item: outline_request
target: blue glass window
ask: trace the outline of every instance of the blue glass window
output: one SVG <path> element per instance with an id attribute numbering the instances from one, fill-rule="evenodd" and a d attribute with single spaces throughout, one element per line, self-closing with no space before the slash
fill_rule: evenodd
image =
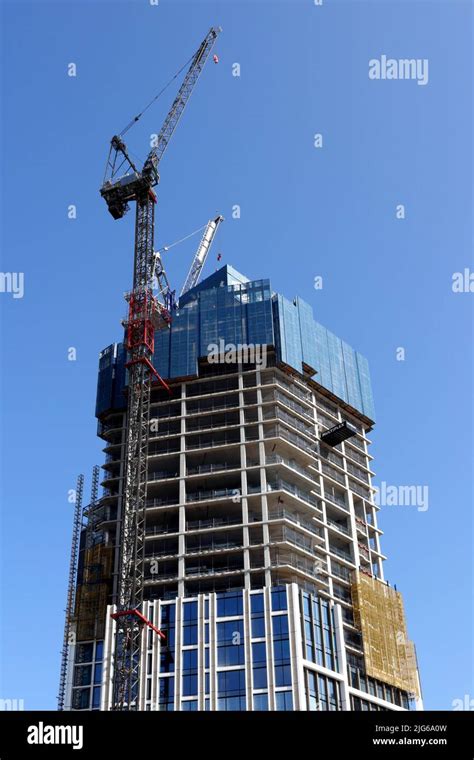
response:
<path id="1" fill-rule="evenodd" d="M 335 680 L 315 673 L 307 670 L 306 674 L 308 705 L 309 710 L 336 711 L 341 709 L 339 686 Z"/>
<path id="2" fill-rule="evenodd" d="M 198 688 L 198 680 L 197 675 L 183 675 L 182 681 L 183 683 L 182 696 L 193 696 L 197 694 Z"/>
<path id="3" fill-rule="evenodd" d="M 182 654 L 183 664 L 183 672 L 191 672 L 197 670 L 198 664 L 197 649 L 192 649 L 190 650 L 184 650 Z"/>
<path id="4" fill-rule="evenodd" d="M 313 613 L 315 621 L 320 624 L 321 622 L 320 610 L 319 606 L 319 602 L 320 601 L 316 600 L 313 603 Z"/>
<path id="5" fill-rule="evenodd" d="M 175 603 L 171 604 L 161 605 L 161 623 L 162 627 L 166 627 L 168 625 L 175 625 Z"/>
<path id="6" fill-rule="evenodd" d="M 217 645 L 218 667 L 243 664 L 245 655 L 244 650 L 243 620 L 237 620 L 217 623 Z"/>
<path id="7" fill-rule="evenodd" d="M 251 614 L 264 613 L 264 600 L 263 593 L 250 594 L 251 610 Z"/>
<path id="8" fill-rule="evenodd" d="M 331 625 L 330 624 L 329 612 L 328 603 L 324 601 L 323 601 L 321 605 L 322 606 L 323 616 L 323 624 L 327 626 Z"/>
<path id="9" fill-rule="evenodd" d="M 319 710 L 318 697 L 316 682 L 316 674 L 310 671 L 307 671 L 307 678 L 308 700 L 309 711 L 315 711 Z"/>
<path id="10" fill-rule="evenodd" d="M 291 667 L 288 663 L 287 665 L 275 665 L 275 684 L 277 687 L 284 686 L 291 686 L 292 682 L 291 675 Z"/>
<path id="11" fill-rule="evenodd" d="M 252 643 L 252 659 L 254 665 L 264 663 L 266 663 L 266 645 L 264 641 L 260 643 Z"/>
<path id="12" fill-rule="evenodd" d="M 357 363 L 356 354 L 354 350 L 344 342 L 342 342 L 342 347 L 344 364 L 348 398 L 347 399 L 350 405 L 359 410 L 363 411 L 363 405 L 360 386 L 359 373 Z"/>
<path id="13" fill-rule="evenodd" d="M 288 619 L 287 615 L 277 615 L 272 618 L 273 632 L 274 643 L 273 641 L 275 669 L 275 682 L 276 686 L 284 686 L 291 685 L 291 678 L 290 655 L 288 632 Z"/>
<path id="14" fill-rule="evenodd" d="M 292 691 L 284 691 L 282 692 L 276 692 L 276 710 L 281 711 L 291 711 L 293 708 Z"/>
<path id="15" fill-rule="evenodd" d="M 237 697 L 218 698 L 218 710 L 223 711 L 244 711 L 246 708 L 246 699 L 245 696 Z"/>
<path id="16" fill-rule="evenodd" d="M 243 603 L 242 594 L 241 592 L 237 594 L 223 593 L 217 595 L 217 617 L 227 617 L 241 615 L 243 614 Z"/>
<path id="17" fill-rule="evenodd" d="M 217 673 L 218 685 L 218 692 L 219 696 L 240 696 L 245 695 L 245 673 L 243 669 L 236 670 L 230 670 Z"/>
<path id="18" fill-rule="evenodd" d="M 311 606 L 309 596 L 306 592 L 303 595 L 303 612 L 304 616 L 309 618 L 310 616 L 310 610 Z"/>
<path id="19" fill-rule="evenodd" d="M 250 598 L 251 612 L 251 632 L 252 638 L 261 638 L 265 637 L 264 603 L 264 597 L 262 592 L 257 594 L 251 594 Z"/>
<path id="20" fill-rule="evenodd" d="M 217 643 L 230 643 L 237 645 L 243 643 L 243 620 L 232 620 L 234 621 L 218 622 L 217 625 Z"/>
<path id="21" fill-rule="evenodd" d="M 274 638 L 278 638 L 283 637 L 288 635 L 288 619 L 287 615 L 280 615 L 272 617 L 273 635 Z"/>
<path id="22" fill-rule="evenodd" d="M 198 642 L 198 628 L 197 624 L 193 625 L 183 625 L 183 646 L 196 645 Z"/>
<path id="23" fill-rule="evenodd" d="M 183 690 L 182 692 L 183 696 L 193 696 L 197 694 L 198 686 L 197 669 L 198 671 L 198 653 L 196 648 L 191 650 L 184 650 L 182 654 L 183 686 Z"/>
<path id="24" fill-rule="evenodd" d="M 159 702 L 160 710 L 167 711 L 174 711 L 174 677 L 167 677 L 165 678 L 159 678 Z"/>
<path id="25" fill-rule="evenodd" d="M 99 709 L 100 707 L 101 691 L 101 687 L 97 686 L 93 688 L 92 703 L 92 708 L 95 709 Z"/>
<path id="26" fill-rule="evenodd" d="M 75 663 L 83 663 L 92 662 L 93 656 L 93 643 L 81 643 L 76 646 L 75 659 Z"/>
<path id="27" fill-rule="evenodd" d="M 316 662 L 321 665 L 337 671 L 339 668 L 335 643 L 334 622 L 334 614 L 327 601 L 314 597 L 311 605 L 305 604 L 305 600 L 303 597 L 304 628 L 306 649 L 306 658 L 312 662 Z M 312 610 L 312 617 L 310 613 Z"/>
<path id="28" fill-rule="evenodd" d="M 327 711 L 326 710 L 328 709 L 327 704 L 327 700 L 326 679 L 322 676 L 318 676 L 318 689 L 319 695 L 320 709 Z"/>
<path id="29" fill-rule="evenodd" d="M 79 689 L 73 689 L 72 696 L 72 707 L 77 710 L 84 709 L 88 709 L 90 705 L 90 688 L 81 688 Z"/>
<path id="30" fill-rule="evenodd" d="M 185 649 L 183 652 L 183 672 L 186 673 L 193 670 L 197 670 L 197 649 Z"/>
<path id="31" fill-rule="evenodd" d="M 260 617 L 252 616 L 251 622 L 251 626 L 252 638 L 263 638 L 265 635 L 265 623 L 263 615 Z"/>
<path id="32" fill-rule="evenodd" d="M 218 710 L 246 710 L 245 687 L 245 675 L 244 670 L 235 670 L 231 671 L 218 672 Z"/>
<path id="33" fill-rule="evenodd" d="M 336 683 L 332 679 L 328 679 L 328 687 L 329 709 L 332 710 L 338 710 L 337 690 Z"/>
<path id="34" fill-rule="evenodd" d="M 253 667 L 253 689 L 266 689 L 268 684 L 267 683 L 267 670 L 266 666 L 261 667 Z M 276 685 L 287 685 L 286 681 L 285 683 Z M 291 684 L 291 678 L 290 680 L 290 686 Z"/>
<path id="35" fill-rule="evenodd" d="M 218 666 L 221 667 L 244 664 L 244 649 L 243 645 L 239 646 L 233 645 L 228 646 L 219 646 L 218 651 Z"/>
<path id="36" fill-rule="evenodd" d="M 185 624 L 197 620 L 198 612 L 197 606 L 197 602 L 187 602 L 183 604 L 183 620 Z"/>
<path id="37" fill-rule="evenodd" d="M 283 638 L 274 640 L 274 654 L 275 662 L 280 664 L 290 661 L 290 657 L 289 638 Z"/>
<path id="38" fill-rule="evenodd" d="M 160 672 L 165 673 L 174 672 L 174 653 L 170 650 L 162 648 L 160 654 Z"/>
<path id="39" fill-rule="evenodd" d="M 276 611 L 287 610 L 287 599 L 286 588 L 273 588 L 271 593 L 272 603 L 272 610 Z"/>
<path id="40" fill-rule="evenodd" d="M 160 628 L 166 636 L 165 643 L 166 648 L 170 650 L 170 651 L 174 649 L 175 641 L 175 603 L 163 605 L 161 607 L 161 617 Z M 162 653 L 163 651 L 163 644 L 162 646 Z"/>
<path id="41" fill-rule="evenodd" d="M 275 302 L 275 311 L 277 318 L 275 321 L 275 327 L 278 333 L 277 347 L 280 360 L 293 367 L 299 371 L 302 369 L 302 348 L 300 336 L 300 328 L 298 311 L 295 305 L 282 296 L 278 295 Z"/>
<path id="42" fill-rule="evenodd" d="M 103 641 L 97 641 L 96 644 L 95 660 L 98 661 L 102 661 L 103 657 Z"/>
<path id="43" fill-rule="evenodd" d="M 183 700 L 181 704 L 182 706 L 182 711 L 197 711 L 198 709 L 198 700 Z"/>
<path id="44" fill-rule="evenodd" d="M 258 694 L 254 696 L 253 700 L 254 704 L 254 710 L 263 711 L 268 711 L 268 694 Z"/>
<path id="45" fill-rule="evenodd" d="M 86 665 L 84 666 L 76 666 L 74 670 L 74 686 L 83 686 L 90 685 L 91 681 L 92 673 L 92 665 Z"/>

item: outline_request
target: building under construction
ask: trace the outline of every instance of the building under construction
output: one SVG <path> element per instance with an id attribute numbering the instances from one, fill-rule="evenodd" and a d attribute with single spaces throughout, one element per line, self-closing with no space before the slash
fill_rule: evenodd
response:
<path id="1" fill-rule="evenodd" d="M 101 470 L 94 468 L 90 502 L 83 507 L 83 478 L 78 479 L 59 701 L 60 710 L 403 710 L 423 708 L 414 645 L 408 640 L 401 596 L 385 580 L 372 476 L 369 434 L 375 419 L 367 359 L 314 320 L 312 308 L 298 297 L 291 301 L 273 291 L 269 279 L 250 280 L 228 265 L 200 281 L 201 271 L 223 217 L 208 222 L 179 298 L 175 298 L 154 243 L 154 207 L 159 161 L 220 31 L 212 28 L 195 54 L 158 139 L 141 170 L 131 162 L 122 135 L 113 137 L 101 192 L 113 217 L 120 220 L 131 202 L 137 203 L 133 290 L 129 293 L 124 339 L 100 353 L 96 414 L 105 455 Z"/>

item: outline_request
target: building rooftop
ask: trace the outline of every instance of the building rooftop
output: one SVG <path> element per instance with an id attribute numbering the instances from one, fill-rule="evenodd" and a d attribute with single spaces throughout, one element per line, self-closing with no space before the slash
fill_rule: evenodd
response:
<path id="1" fill-rule="evenodd" d="M 375 416 L 369 369 L 367 359 L 315 320 L 312 307 L 300 298 L 289 300 L 282 295 L 273 293 L 269 279 L 250 280 L 231 266 L 225 265 L 205 279 L 181 298 L 170 329 L 155 332 L 154 366 L 164 380 L 190 379 L 197 376 L 199 359 L 207 357 L 217 344 L 274 348 L 279 363 L 313 381 L 371 422 Z M 98 397 L 96 411 L 97 415 L 121 404 L 125 382 L 125 352 L 123 344 L 114 344 L 103 351 L 100 357 Z"/>

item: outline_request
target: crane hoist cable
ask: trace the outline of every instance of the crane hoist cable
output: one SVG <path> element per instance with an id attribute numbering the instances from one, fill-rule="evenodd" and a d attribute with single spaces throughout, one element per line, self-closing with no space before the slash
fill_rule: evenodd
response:
<path id="1" fill-rule="evenodd" d="M 156 251 L 159 253 L 166 252 L 175 246 L 183 242 L 192 237 L 203 230 L 207 227 L 207 223 L 185 236 L 174 242 L 169 245 L 163 246 Z"/>
<path id="2" fill-rule="evenodd" d="M 191 56 L 168 82 L 147 105 L 133 118 L 119 134 L 121 137 L 126 134 L 129 130 L 141 117 L 151 106 L 166 90 L 173 82 L 191 62 L 194 56 Z"/>

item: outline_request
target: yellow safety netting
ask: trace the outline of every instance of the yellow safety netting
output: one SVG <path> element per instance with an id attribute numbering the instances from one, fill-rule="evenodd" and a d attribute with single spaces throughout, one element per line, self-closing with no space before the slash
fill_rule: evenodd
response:
<path id="1" fill-rule="evenodd" d="M 352 584 L 352 593 L 355 623 L 362 633 L 365 664 L 367 675 L 411 693 L 418 697 L 420 693 L 414 644 L 408 639 L 402 598 L 400 593 L 376 578 L 358 572 Z"/>
<path id="2" fill-rule="evenodd" d="M 104 637 L 105 617 L 112 569 L 113 549 L 102 544 L 99 544 L 85 551 L 84 556 L 83 582 L 77 586 L 76 594 L 74 619 L 76 623 L 76 637 L 78 641 Z"/>

